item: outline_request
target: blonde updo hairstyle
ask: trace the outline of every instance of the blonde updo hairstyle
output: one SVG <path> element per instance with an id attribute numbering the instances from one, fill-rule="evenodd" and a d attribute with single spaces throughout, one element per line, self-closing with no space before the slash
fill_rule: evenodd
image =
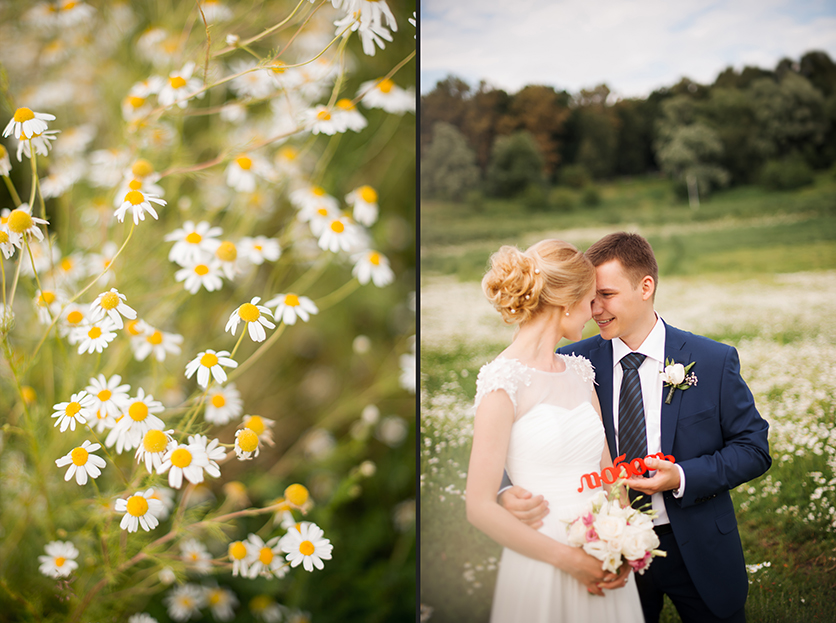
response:
<path id="1" fill-rule="evenodd" d="M 500 313 L 507 324 L 522 324 L 534 317 L 549 306 L 559 307 L 568 310 L 578 303 L 595 284 L 595 267 L 574 245 L 553 238 L 538 242 L 523 252 L 512 246 L 503 246 L 490 257 L 490 268 L 483 278 L 482 287 L 486 297 Z"/>

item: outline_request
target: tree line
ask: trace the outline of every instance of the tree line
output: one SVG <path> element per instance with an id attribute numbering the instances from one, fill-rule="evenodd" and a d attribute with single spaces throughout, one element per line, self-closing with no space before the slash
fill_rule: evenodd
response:
<path id="1" fill-rule="evenodd" d="M 683 187 L 692 183 L 703 195 L 718 187 L 759 182 L 773 188 L 791 188 L 812 181 L 813 171 L 832 167 L 836 161 L 836 65 L 824 51 L 810 51 L 797 60 L 782 59 L 772 71 L 748 66 L 739 72 L 730 66 L 719 74 L 712 85 L 702 85 L 683 77 L 676 85 L 655 90 L 646 98 L 615 99 L 605 84 L 574 94 L 545 85 L 528 85 L 513 95 L 482 82 L 475 88 L 453 75 L 437 83 L 434 89 L 421 98 L 420 115 L 421 183 L 424 196 L 461 201 L 472 188 L 499 196 L 513 196 L 534 186 L 561 183 L 581 188 L 592 180 L 660 172 L 676 180 Z"/>

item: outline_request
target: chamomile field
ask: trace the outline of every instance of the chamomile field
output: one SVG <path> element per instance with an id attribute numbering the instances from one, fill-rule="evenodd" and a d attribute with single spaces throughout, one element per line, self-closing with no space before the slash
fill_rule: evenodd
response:
<path id="1" fill-rule="evenodd" d="M 661 267 L 656 310 L 670 324 L 735 346 L 739 351 L 743 376 L 754 393 L 758 409 L 770 424 L 769 441 L 774 464 L 765 475 L 732 491 L 751 581 L 746 618 L 754 622 L 836 621 L 836 429 L 836 334 L 832 311 L 836 303 L 836 178 L 822 173 L 814 185 L 793 192 L 769 193 L 754 186 L 722 191 L 694 210 L 675 198 L 668 182 L 658 179 L 623 180 L 600 187 L 601 205 L 559 213 L 528 211 L 510 202 L 485 202 L 481 206 L 422 203 L 420 495 L 422 613 L 432 621 L 487 621 L 501 548 L 466 523 L 464 495 L 469 458 L 476 379 L 479 369 L 505 347 L 514 335 L 482 296 L 479 283 L 491 253 L 505 243 L 524 248 L 544 237 L 559 237 L 584 249 L 607 232 L 623 230 L 640 232 L 652 243 Z M 662 621 L 679 621 L 671 604 L 665 606 Z M 590 322 L 584 335 L 598 331 Z"/>

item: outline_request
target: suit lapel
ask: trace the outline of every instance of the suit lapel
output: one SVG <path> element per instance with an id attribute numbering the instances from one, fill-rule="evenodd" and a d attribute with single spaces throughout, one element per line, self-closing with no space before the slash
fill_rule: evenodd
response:
<path id="1" fill-rule="evenodd" d="M 613 420 L 613 364 L 612 345 L 611 341 L 603 341 L 599 347 L 589 350 L 589 358 L 595 369 L 596 390 L 599 399 L 606 436 L 612 458 L 616 457 L 616 444 Z"/>
<path id="2" fill-rule="evenodd" d="M 663 387 L 661 411 L 661 449 L 666 454 L 672 454 L 672 450 L 675 436 L 676 427 L 680 412 L 682 397 L 685 391 L 675 390 L 670 404 L 666 404 L 666 399 L 671 387 Z M 686 365 L 690 362 L 690 351 L 685 350 L 685 340 L 683 332 L 665 324 L 666 333 L 665 346 L 665 359 Z"/>

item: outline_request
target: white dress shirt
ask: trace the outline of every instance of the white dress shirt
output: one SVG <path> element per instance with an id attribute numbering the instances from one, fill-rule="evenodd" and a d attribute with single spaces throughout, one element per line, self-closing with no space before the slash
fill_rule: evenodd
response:
<path id="1" fill-rule="evenodd" d="M 648 455 L 661 452 L 661 412 L 663 385 L 660 373 L 664 371 L 665 349 L 665 325 L 657 315 L 656 323 L 644 341 L 635 352 L 639 352 L 647 357 L 638 368 L 640 378 L 645 416 Z M 619 399 L 623 373 L 620 362 L 623 357 L 633 351 L 619 338 L 614 338 L 612 342 L 613 352 L 613 404 L 612 408 L 615 437 L 618 445 L 619 407 Z M 654 521 L 655 526 L 669 523 L 662 492 L 651 495 L 652 508 L 658 513 Z M 684 470 L 677 465 L 680 476 L 680 488 L 672 492 L 678 499 L 684 494 L 685 484 Z M 619 456 L 622 452 L 616 451 L 615 455 Z"/>

